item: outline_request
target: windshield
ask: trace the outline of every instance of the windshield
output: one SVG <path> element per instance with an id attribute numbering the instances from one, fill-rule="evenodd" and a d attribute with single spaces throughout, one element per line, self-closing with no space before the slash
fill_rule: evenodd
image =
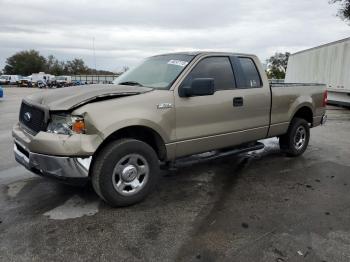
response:
<path id="1" fill-rule="evenodd" d="M 146 59 L 134 68 L 128 71 L 113 81 L 114 84 L 127 85 L 141 86 L 150 87 L 157 89 L 169 89 L 172 84 L 187 65 L 193 58 L 193 55 L 175 54 L 171 55 L 162 55 L 151 57 Z"/>
<path id="2" fill-rule="evenodd" d="M 0 79 L 4 79 L 7 80 L 9 78 L 6 76 L 0 76 Z"/>

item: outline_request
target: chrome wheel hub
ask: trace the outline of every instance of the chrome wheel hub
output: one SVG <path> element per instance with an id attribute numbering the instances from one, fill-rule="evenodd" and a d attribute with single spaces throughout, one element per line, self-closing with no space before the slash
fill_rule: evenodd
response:
<path id="1" fill-rule="evenodd" d="M 306 130 L 304 126 L 299 126 L 296 131 L 294 138 L 294 145 L 297 150 L 299 150 L 304 146 L 306 139 Z"/>
<path id="2" fill-rule="evenodd" d="M 146 184 L 148 180 L 149 176 L 149 165 L 146 159 L 142 156 L 138 154 L 129 154 L 120 159 L 116 165 L 113 172 L 112 181 L 115 190 L 122 195 L 126 196 L 130 196 L 135 194 L 141 190 Z"/>
<path id="3" fill-rule="evenodd" d="M 122 179 L 126 182 L 130 182 L 134 180 L 137 176 L 137 171 L 136 167 L 132 165 L 130 165 L 126 166 L 122 171 L 122 173 L 121 175 Z"/>

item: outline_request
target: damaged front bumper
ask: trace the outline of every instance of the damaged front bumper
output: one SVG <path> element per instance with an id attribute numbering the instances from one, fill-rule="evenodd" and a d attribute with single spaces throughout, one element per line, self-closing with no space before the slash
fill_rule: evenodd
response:
<path id="1" fill-rule="evenodd" d="M 15 139 L 14 148 L 14 152 L 16 161 L 25 167 L 25 168 L 34 173 L 45 177 L 54 178 L 66 183 L 71 184 L 80 185 L 84 185 L 88 181 L 89 175 L 89 169 L 92 157 L 79 158 L 75 157 L 58 156 L 54 156 L 42 154 L 35 153 L 31 152 L 17 141 Z"/>

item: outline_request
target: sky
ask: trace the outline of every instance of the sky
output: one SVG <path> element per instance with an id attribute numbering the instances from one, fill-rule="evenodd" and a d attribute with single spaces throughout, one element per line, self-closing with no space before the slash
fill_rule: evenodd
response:
<path id="1" fill-rule="evenodd" d="M 205 50 L 210 51 L 224 51 L 256 54 L 263 61 L 276 52 L 293 52 L 345 38 L 350 36 L 350 26 L 336 16 L 338 6 L 329 4 L 327 0 L 295 0 L 291 1 L 263 0 L 175 0 L 69 0 L 0 0 L 0 69 L 4 67 L 6 58 L 21 50 L 35 49 L 45 56 L 52 54 L 60 60 L 68 60 L 81 57 L 89 67 L 94 68 L 93 43 L 95 47 L 96 68 L 113 71 L 119 71 L 125 66 L 132 67 L 146 57 L 157 54 L 180 51 Z"/>

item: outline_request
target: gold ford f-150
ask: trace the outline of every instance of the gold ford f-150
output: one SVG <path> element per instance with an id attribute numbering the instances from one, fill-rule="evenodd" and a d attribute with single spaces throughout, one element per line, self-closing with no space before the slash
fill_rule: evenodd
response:
<path id="1" fill-rule="evenodd" d="M 281 150 L 291 157 L 301 155 L 307 148 L 311 129 L 326 121 L 325 110 L 327 99 L 326 86 L 318 84 L 270 84 L 257 56 L 243 54 L 207 52 L 184 52 L 150 57 L 131 70 L 118 77 L 113 85 L 93 85 L 52 90 L 35 94 L 24 99 L 21 106 L 18 124 L 13 129 L 15 159 L 34 173 L 72 183 L 82 184 L 90 180 L 97 194 L 112 206 L 123 206 L 133 204 L 144 199 L 158 181 L 160 166 L 168 166 L 191 155 L 216 150 L 224 154 L 237 153 L 259 149 L 264 145 L 255 141 L 271 137 L 278 137 Z"/>

